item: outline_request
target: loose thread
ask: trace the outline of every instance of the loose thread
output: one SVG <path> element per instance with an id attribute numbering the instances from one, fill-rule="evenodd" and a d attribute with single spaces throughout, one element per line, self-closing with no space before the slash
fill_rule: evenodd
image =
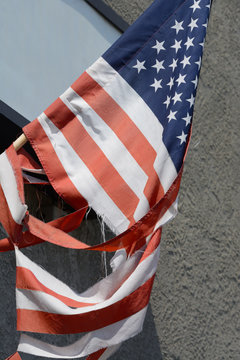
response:
<path id="1" fill-rule="evenodd" d="M 88 210 L 86 211 L 85 218 L 87 221 L 88 217 L 88 216 L 91 210 L 91 207 L 88 207 Z"/>
<path id="2" fill-rule="evenodd" d="M 97 216 L 98 220 L 100 224 L 102 239 L 103 243 L 105 243 L 106 242 L 105 227 L 104 217 Z M 102 264 L 104 268 L 105 276 L 106 277 L 108 276 L 107 265 L 107 256 L 105 251 L 103 251 L 101 255 L 102 260 Z"/>

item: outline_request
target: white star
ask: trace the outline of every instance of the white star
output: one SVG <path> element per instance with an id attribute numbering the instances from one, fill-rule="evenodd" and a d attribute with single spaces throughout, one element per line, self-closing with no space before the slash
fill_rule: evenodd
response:
<path id="1" fill-rule="evenodd" d="M 195 38 L 193 37 L 194 38 L 189 38 L 188 36 L 187 41 L 184 45 L 186 45 L 187 50 L 190 48 L 188 47 L 194 46 L 193 41 Z"/>
<path id="2" fill-rule="evenodd" d="M 196 9 L 201 9 L 201 6 L 200 8 L 199 4 L 201 0 L 194 0 L 194 4 L 191 6 L 189 7 L 193 9 L 193 13 L 194 13 Z"/>
<path id="3" fill-rule="evenodd" d="M 166 50 L 163 45 L 165 41 L 164 41 L 160 43 L 157 39 L 156 41 L 156 45 L 151 48 L 153 48 L 157 50 L 157 53 L 158 55 L 161 50 Z"/>
<path id="4" fill-rule="evenodd" d="M 187 116 L 183 118 L 182 118 L 186 123 L 185 127 L 186 126 L 188 126 L 191 122 L 191 118 L 192 118 L 189 114 L 188 112 L 187 115 Z"/>
<path id="5" fill-rule="evenodd" d="M 186 100 L 190 103 L 190 108 L 194 105 L 195 97 L 194 98 L 193 94 L 191 94 L 191 98 L 190 98 Z"/>
<path id="6" fill-rule="evenodd" d="M 168 120 L 169 123 L 171 120 L 177 120 L 175 114 L 176 116 L 177 111 L 173 112 L 174 111 L 170 110 L 170 114 L 167 116 Z"/>
<path id="7" fill-rule="evenodd" d="M 192 56 L 186 57 L 186 55 L 184 55 L 184 59 L 180 62 L 183 64 L 183 69 L 184 69 L 186 65 L 191 65 L 190 61 L 189 61 L 191 57 Z"/>
<path id="8" fill-rule="evenodd" d="M 169 106 L 171 101 L 171 97 L 169 96 L 167 96 L 167 98 L 165 102 L 163 104 L 167 105 L 166 106 L 167 109 L 168 107 Z"/>
<path id="9" fill-rule="evenodd" d="M 201 64 L 201 57 L 198 58 L 200 59 L 196 62 L 194 63 L 198 65 L 198 69 L 200 70 Z"/>
<path id="10" fill-rule="evenodd" d="M 160 88 L 162 88 L 161 84 L 162 80 L 163 79 L 157 80 L 155 77 L 154 79 L 154 83 L 150 85 L 150 86 L 155 88 L 155 92 Z"/>
<path id="11" fill-rule="evenodd" d="M 141 70 L 146 70 L 146 67 L 144 65 L 145 61 L 141 62 L 138 60 L 137 59 L 137 64 L 132 67 L 135 68 L 139 71 L 138 72 L 139 74 Z"/>
<path id="12" fill-rule="evenodd" d="M 197 22 L 198 20 L 199 19 L 195 19 L 191 18 L 191 23 L 187 26 L 191 28 L 191 30 L 192 32 L 194 28 L 198 28 Z"/>
<path id="13" fill-rule="evenodd" d="M 157 69 L 157 74 L 161 69 L 165 69 L 165 67 L 163 65 L 164 61 L 158 61 L 156 58 L 156 64 L 152 66 L 152 67 Z"/>
<path id="14" fill-rule="evenodd" d="M 179 74 L 179 76 L 177 80 L 176 81 L 178 84 L 179 87 L 182 83 L 186 83 L 185 79 L 186 75 L 187 74 L 183 75 Z"/>
<path id="15" fill-rule="evenodd" d="M 206 23 L 202 25 L 203 27 L 207 28 L 208 24 L 208 20 Z"/>
<path id="16" fill-rule="evenodd" d="M 206 7 L 210 9 L 211 5 L 211 2 L 210 0 L 210 4 L 206 5 Z"/>
<path id="17" fill-rule="evenodd" d="M 182 40 L 179 41 L 175 40 L 175 44 L 171 46 L 171 48 L 175 48 L 176 52 L 176 54 L 181 47 L 181 44 Z"/>
<path id="18" fill-rule="evenodd" d="M 184 30 L 183 26 L 182 28 L 183 21 L 181 22 L 177 22 L 179 21 L 175 20 L 175 25 L 170 28 L 172 28 L 176 30 L 176 33 L 177 35 L 180 30 Z"/>
<path id="19" fill-rule="evenodd" d="M 174 100 L 174 104 L 177 102 L 182 102 L 181 98 L 182 94 L 183 93 L 178 93 L 176 91 L 174 97 L 172 97 L 172 100 Z"/>
<path id="20" fill-rule="evenodd" d="M 181 142 L 180 141 L 180 145 L 181 145 L 186 142 L 186 139 L 188 134 L 185 134 L 182 130 L 182 134 L 179 136 L 177 136 L 178 140 L 179 138 Z"/>
<path id="21" fill-rule="evenodd" d="M 170 80 L 170 82 L 166 85 L 170 87 L 170 91 L 171 90 L 173 85 L 174 85 L 174 77 L 171 77 Z"/>
<path id="22" fill-rule="evenodd" d="M 197 87 L 198 81 L 198 76 L 196 76 L 195 80 L 191 81 L 194 85 L 196 90 Z"/>
<path id="23" fill-rule="evenodd" d="M 204 48 L 204 40 L 202 43 L 200 43 L 198 44 Z"/>
<path id="24" fill-rule="evenodd" d="M 170 65 L 169 66 L 169 67 L 173 67 L 172 68 L 173 73 L 174 71 L 177 66 L 178 59 L 173 59 L 173 63 Z"/>

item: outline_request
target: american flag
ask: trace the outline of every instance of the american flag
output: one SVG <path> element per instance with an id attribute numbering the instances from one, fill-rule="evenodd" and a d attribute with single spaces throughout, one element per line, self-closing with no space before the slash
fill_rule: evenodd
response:
<path id="1" fill-rule="evenodd" d="M 22 129 L 36 152 L 51 184 L 61 197 L 76 209 L 91 206 L 118 237 L 102 245 L 91 248 L 63 233 L 64 227 L 40 224 L 30 216 L 28 224 L 30 235 L 26 231 L 21 242 L 15 249 L 17 261 L 17 296 L 18 330 L 53 334 L 90 332 L 74 344 L 60 348 L 22 334 L 18 351 L 54 358 L 74 358 L 89 355 L 89 360 L 106 359 L 115 352 L 121 342 L 141 331 L 157 266 L 161 233 L 161 226 L 176 215 L 177 197 L 185 154 L 190 136 L 193 111 L 211 0 L 155 0 L 150 7 L 105 54 L 81 75 L 77 81 L 34 121 Z M 117 251 L 111 263 L 114 272 L 83 294 L 76 294 L 68 287 L 27 258 L 18 248 L 38 242 L 49 241 L 61 246 L 102 251 Z M 9 171 L 14 173 L 15 160 L 10 160 Z M 15 156 L 6 154 L 2 162 Z M 51 235 L 52 227 L 56 236 Z"/>
<path id="2" fill-rule="evenodd" d="M 210 5 L 209 0 L 182 0 L 162 1 L 158 0 L 139 18 L 135 24 L 64 93 L 32 123 L 23 129 L 35 149 L 47 174 L 56 190 L 68 203 L 78 208 L 88 203 L 105 221 L 115 233 L 121 233 L 141 218 L 156 203 L 163 197 L 176 177 L 182 165 L 191 124 L 194 103 Z"/>

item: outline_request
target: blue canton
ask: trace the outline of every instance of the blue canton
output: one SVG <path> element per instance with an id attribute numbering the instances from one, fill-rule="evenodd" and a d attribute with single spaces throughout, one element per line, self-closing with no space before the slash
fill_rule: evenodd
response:
<path id="1" fill-rule="evenodd" d="M 119 73 L 144 100 L 154 113 L 161 123 L 163 127 L 163 141 L 178 172 L 181 167 L 191 123 L 196 92 L 207 25 L 210 10 L 211 0 L 187 0 L 182 3 L 171 16 L 167 19 L 138 52 L 126 65 L 118 69 Z"/>

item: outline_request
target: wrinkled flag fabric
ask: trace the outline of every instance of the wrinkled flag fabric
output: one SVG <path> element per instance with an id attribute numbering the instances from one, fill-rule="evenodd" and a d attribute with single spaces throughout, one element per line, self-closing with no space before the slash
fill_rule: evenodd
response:
<path id="1" fill-rule="evenodd" d="M 16 294 L 17 298 L 17 327 L 19 331 L 56 334 L 88 332 L 80 340 L 65 347 L 57 347 L 33 338 L 25 334 L 21 335 L 18 351 L 53 358 L 75 358 L 89 355 L 89 360 L 106 359 L 114 353 L 120 343 L 141 331 L 157 266 L 162 226 L 176 215 L 177 197 L 184 160 L 190 138 L 193 110 L 209 13 L 211 4 L 210 0 L 156 0 L 147 10 L 120 38 L 114 45 L 76 80 L 66 91 L 35 120 L 22 129 L 34 149 L 51 184 L 58 194 L 77 211 L 63 219 L 58 219 L 46 224 L 28 214 L 24 199 L 21 170 L 22 160 L 10 147 L 1 157 L 1 202 L 2 214 L 0 219 L 10 238 L 0 241 L 0 251 L 15 249 L 17 264 Z M 41 268 L 22 253 L 20 249 L 45 241 L 79 250 L 87 250 L 116 252 L 111 262 L 113 273 L 82 294 L 75 293 L 66 285 Z M 108 242 L 90 247 L 65 233 L 80 225 L 87 206 L 91 207 L 104 221 L 117 236 Z"/>

